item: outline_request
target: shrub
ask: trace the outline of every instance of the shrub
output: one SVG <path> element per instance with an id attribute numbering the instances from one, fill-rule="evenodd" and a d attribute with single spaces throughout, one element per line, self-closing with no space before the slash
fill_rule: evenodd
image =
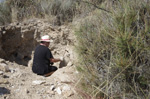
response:
<path id="1" fill-rule="evenodd" d="M 41 8 L 39 2 L 39 0 L 7 0 L 6 3 L 9 4 L 10 8 L 13 9 L 14 8 L 17 13 L 16 17 L 17 15 L 17 20 L 22 21 L 23 19 L 27 19 L 33 16 L 35 17 L 39 17 L 40 15 L 40 18 L 42 13 L 41 12 Z"/>
<path id="2" fill-rule="evenodd" d="M 91 86 L 89 92 L 93 97 L 97 97 L 103 93 L 103 97 L 116 98 L 148 98 L 149 92 L 150 73 L 148 73 L 150 64 L 150 50 L 149 43 L 150 39 L 149 16 L 149 2 L 137 0 L 131 0 L 133 1 L 128 0 L 122 1 L 119 0 L 111 3 L 106 1 L 101 5 L 106 7 L 105 9 L 109 10 L 111 13 L 103 11 L 95 10 L 95 12 L 92 12 L 91 16 L 87 16 L 77 29 L 76 34 L 78 40 L 77 51 L 80 60 L 79 62 L 85 76 L 84 80 L 86 84 Z M 107 8 L 107 4 L 110 6 Z"/>
<path id="3" fill-rule="evenodd" d="M 70 22 L 72 21 L 75 14 L 76 8 L 76 0 L 9 0 L 5 1 L 9 6 L 10 9 L 14 11 L 11 12 L 14 17 L 16 17 L 17 20 L 22 21 L 24 19 L 28 19 L 32 17 L 36 17 L 45 18 L 45 16 L 49 16 L 50 17 L 55 16 L 57 19 L 57 21 L 60 21 L 60 24 L 64 24 L 66 22 Z"/>
<path id="4" fill-rule="evenodd" d="M 58 25 L 64 24 L 66 22 L 72 22 L 73 18 L 75 14 L 76 8 L 76 4 L 75 0 L 51 0 L 51 3 L 49 7 L 50 11 L 51 16 L 52 15 L 55 15 L 56 16 Z"/>
<path id="5" fill-rule="evenodd" d="M 3 25 L 11 22 L 11 11 L 9 5 L 8 5 L 3 2 L 4 3 L 0 3 L 0 24 Z"/>

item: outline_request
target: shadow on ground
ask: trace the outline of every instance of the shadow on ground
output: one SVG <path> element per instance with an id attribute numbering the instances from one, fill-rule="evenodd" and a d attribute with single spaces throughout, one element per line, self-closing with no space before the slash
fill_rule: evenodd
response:
<path id="1" fill-rule="evenodd" d="M 3 87 L 0 87 L 0 95 L 9 94 L 10 94 L 10 90 Z"/>

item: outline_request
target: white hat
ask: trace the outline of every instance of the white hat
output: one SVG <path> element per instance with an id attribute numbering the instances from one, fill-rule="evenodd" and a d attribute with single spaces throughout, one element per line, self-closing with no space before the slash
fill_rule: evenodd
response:
<path id="1" fill-rule="evenodd" d="M 45 35 L 43 36 L 42 36 L 40 41 L 50 42 L 54 42 L 53 41 L 52 39 L 51 41 L 49 35 Z"/>

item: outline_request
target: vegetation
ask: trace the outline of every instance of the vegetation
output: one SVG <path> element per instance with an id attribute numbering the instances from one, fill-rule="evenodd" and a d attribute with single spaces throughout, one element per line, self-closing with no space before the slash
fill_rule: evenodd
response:
<path id="1" fill-rule="evenodd" d="M 118 0 L 114 1 L 107 1 L 101 4 L 100 7 L 104 7 L 110 12 L 103 11 L 99 9 L 95 10 L 80 23 L 79 24 L 76 31 L 76 35 L 78 40 L 77 51 L 79 54 L 79 61 L 80 63 L 77 69 L 81 71 L 84 75 L 82 83 L 83 87 L 90 96 L 97 98 L 101 96 L 105 98 L 122 99 L 122 98 L 133 99 L 138 99 L 136 98 L 144 99 L 148 99 L 150 95 L 149 93 L 150 75 L 149 71 L 150 61 L 150 45 L 149 47 L 150 39 L 150 19 L 149 21 L 150 13 L 150 6 L 148 6 L 150 3 L 145 1 L 139 0 Z M 90 86 L 90 89 L 85 87 Z"/>
<path id="2" fill-rule="evenodd" d="M 2 17 L 4 18 L 0 20 L 0 23 L 5 24 L 2 22 L 9 19 L 9 23 L 15 21 L 23 21 L 24 19 L 35 18 L 47 18 L 55 20 L 57 25 L 60 25 L 65 23 L 66 22 L 71 22 L 74 16 L 75 12 L 76 4 L 76 0 L 6 0 L 5 2 L 1 3 L 0 8 L 0 13 L 6 12 L 5 13 L 5 15 L 3 15 L 7 17 Z"/>
<path id="3" fill-rule="evenodd" d="M 92 98 L 99 98 L 101 97 L 111 99 L 127 99 L 138 99 L 136 98 L 145 99 L 149 99 L 150 95 L 149 91 L 150 91 L 150 45 L 150 2 L 147 0 L 8 0 L 5 2 L 0 4 L 0 23 L 4 24 L 16 21 L 22 21 L 22 20 L 36 17 L 41 18 L 46 18 L 53 22 L 57 25 L 61 25 L 69 22 L 76 23 L 74 27 L 76 35 L 78 41 L 76 47 L 78 55 L 79 53 L 77 68 L 83 76 L 80 84 L 85 92 Z"/>
<path id="4" fill-rule="evenodd" d="M 1 3 L 0 6 L 0 24 L 6 24 L 11 22 L 11 18 L 10 9 L 8 5 L 4 3 Z"/>
<path id="5" fill-rule="evenodd" d="M 2 13 L 1 17 L 2 16 L 4 15 L 6 17 L 3 17 L 0 21 L 1 24 L 5 24 L 7 19 L 8 20 L 10 20 L 7 23 L 18 21 L 23 21 L 24 19 L 37 18 L 45 18 L 53 22 L 57 25 L 61 25 L 70 22 L 72 22 L 74 17 L 79 16 L 84 13 L 84 14 L 89 12 L 90 10 L 91 12 L 94 7 L 95 9 L 94 4 L 99 4 L 104 0 L 88 0 L 93 2 L 92 3 L 86 2 L 88 1 L 76 0 L 5 0 L 5 2 L 1 3 L 0 6 L 0 13 Z M 3 14 L 4 13 L 6 14 Z"/>

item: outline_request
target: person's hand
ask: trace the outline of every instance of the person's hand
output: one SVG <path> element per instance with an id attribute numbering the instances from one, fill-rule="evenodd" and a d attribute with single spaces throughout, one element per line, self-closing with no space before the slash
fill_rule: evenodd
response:
<path id="1" fill-rule="evenodd" d="M 60 57 L 60 59 L 62 62 L 64 58 L 62 57 Z"/>

